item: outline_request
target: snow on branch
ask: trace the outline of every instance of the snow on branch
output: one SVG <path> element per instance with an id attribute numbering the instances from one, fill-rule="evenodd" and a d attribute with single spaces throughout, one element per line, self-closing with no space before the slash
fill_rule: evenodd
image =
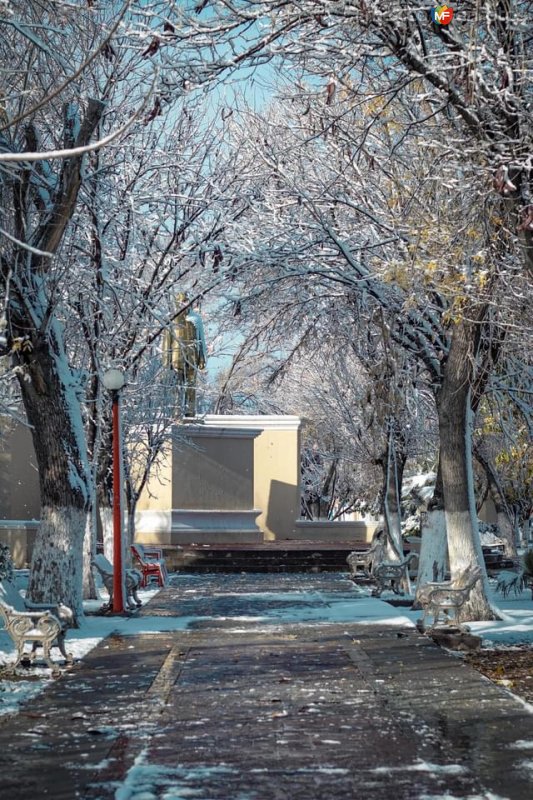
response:
<path id="1" fill-rule="evenodd" d="M 0 228 L 0 235 L 4 236 L 18 246 L 25 249 L 31 253 L 38 256 L 48 258 L 53 258 L 53 253 L 41 250 L 30 245 L 18 239 L 10 234 L 6 231 Z"/>
<path id="2" fill-rule="evenodd" d="M 112 142 L 128 130 L 139 117 L 145 109 L 148 101 L 154 90 L 156 81 L 155 76 L 152 85 L 143 102 L 125 124 L 107 136 L 100 139 L 95 142 L 82 146 L 58 150 L 35 152 L 11 153 L 0 153 L 0 163 L 13 162 L 26 162 L 57 159 L 63 159 L 82 156 L 86 153 L 100 149 Z"/>

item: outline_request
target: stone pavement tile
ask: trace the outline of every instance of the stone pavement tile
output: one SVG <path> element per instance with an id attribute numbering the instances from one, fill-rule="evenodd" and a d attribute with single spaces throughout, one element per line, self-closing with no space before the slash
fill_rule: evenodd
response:
<path id="1" fill-rule="evenodd" d="M 441 766 L 423 770 L 420 755 L 412 746 L 413 731 L 395 719 L 355 665 L 342 630 L 325 641 L 308 641 L 308 630 L 287 639 L 266 634 L 194 636 L 179 677 L 161 717 L 159 734 L 152 739 L 143 757 L 145 765 L 151 765 L 150 790 L 156 798 L 195 797 L 212 800 L 290 798 L 389 798 L 392 782 L 396 798 L 409 798 L 455 791 L 458 798 L 479 791 L 480 783 L 461 763 L 448 762 L 438 753 L 435 763 Z M 141 769 L 134 789 L 141 795 L 143 774 Z"/>
<path id="2" fill-rule="evenodd" d="M 175 798 L 196 797 L 202 800 L 293 798 L 389 798 L 392 792 L 399 800 L 427 797 L 485 797 L 487 791 L 516 800 L 530 800 L 533 777 L 520 750 L 508 747 L 531 732 L 531 716 L 497 688 L 488 684 L 478 674 L 413 631 L 396 631 L 359 627 L 324 626 L 319 629 L 301 627 L 282 633 L 196 632 L 181 639 L 181 652 L 186 638 L 188 649 L 161 715 L 158 730 L 143 750 L 141 761 L 128 775 L 130 797 Z M 494 704 L 493 720 L 513 720 L 513 734 L 496 769 L 493 765 L 501 744 L 497 726 L 479 723 L 476 710 Z M 114 796 L 100 784 L 99 800 Z M 448 714 L 446 698 L 454 697 Z M 480 734 L 476 742 L 469 730 Z M 427 678 L 432 691 L 424 690 Z M 466 697 L 461 701 L 463 680 Z M 483 696 L 488 687 L 490 699 Z"/>
<path id="3" fill-rule="evenodd" d="M 7 800 L 49 797 L 55 800 L 70 800 L 81 796 L 90 775 L 105 761 L 113 744 L 132 735 L 140 736 L 150 730 L 150 712 L 159 710 L 160 698 L 150 693 L 151 687 L 159 674 L 173 642 L 166 634 L 150 637 L 110 637 L 88 654 L 83 661 L 65 673 L 18 715 L 0 720 L 0 798 Z"/>
<path id="4" fill-rule="evenodd" d="M 354 637 L 360 665 L 374 689 L 392 713 L 400 717 L 415 734 L 414 745 L 418 750 L 421 742 L 435 752 L 448 751 L 474 774 L 479 775 L 486 786 L 499 796 L 522 799 L 533 795 L 533 715 L 519 700 L 489 681 L 469 666 L 459 657 L 434 646 L 429 639 L 413 631 L 400 638 L 391 630 L 378 632 L 361 628 Z M 530 745 L 529 750 L 516 745 L 528 741 Z"/>
<path id="5" fill-rule="evenodd" d="M 0 799 L 19 800 L 30 796 L 69 800 L 295 800 L 313 800 L 477 798 L 528 800 L 533 796 L 533 771 L 527 764 L 532 752 L 517 747 L 517 743 L 533 739 L 532 717 L 519 702 L 414 630 L 355 624 L 260 627 L 252 621 L 233 630 L 217 627 L 215 619 L 211 628 L 107 639 L 32 703 L 30 712 L 0 722 Z M 214 615 L 226 613 L 231 581 L 214 579 L 209 582 L 210 602 Z M 266 581 L 237 576 L 236 591 L 269 590 Z M 169 611 L 177 598 L 170 589 L 155 597 L 154 610 Z M 325 578 L 306 585 L 332 588 L 333 582 Z M 250 615 L 259 607 L 250 601 Z M 343 592 L 343 581 L 334 583 Z"/>

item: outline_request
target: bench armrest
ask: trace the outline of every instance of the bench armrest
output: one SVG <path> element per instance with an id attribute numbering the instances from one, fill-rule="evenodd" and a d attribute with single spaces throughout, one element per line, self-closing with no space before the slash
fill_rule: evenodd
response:
<path id="1" fill-rule="evenodd" d="M 62 603 L 37 603 L 24 599 L 24 605 L 28 612 L 42 613 L 48 611 L 56 618 L 57 618 L 64 628 L 73 627 L 74 617 L 72 610 Z"/>
<path id="2" fill-rule="evenodd" d="M 0 610 L 5 619 L 8 620 L 11 626 L 13 620 L 26 620 L 24 627 L 28 630 L 33 626 L 37 627 L 41 625 L 42 621 L 57 626 L 59 632 L 62 627 L 60 620 L 49 610 L 39 610 L 17 611 L 12 607 L 2 602 L 0 605 Z"/>
<path id="3" fill-rule="evenodd" d="M 420 587 L 420 591 L 424 596 L 428 596 L 429 594 L 437 589 L 447 589 L 452 588 L 452 581 L 444 581 L 440 582 L 427 582 L 423 583 Z"/>

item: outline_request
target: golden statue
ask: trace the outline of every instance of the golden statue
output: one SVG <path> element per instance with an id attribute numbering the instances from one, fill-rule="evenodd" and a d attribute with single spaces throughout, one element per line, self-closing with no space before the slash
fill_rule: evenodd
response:
<path id="1" fill-rule="evenodd" d="M 175 376 L 177 387 L 177 400 L 176 404 L 178 417 L 196 417 L 196 382 L 198 369 L 203 370 L 206 364 L 206 351 L 203 324 L 199 313 L 188 306 L 190 301 L 186 293 L 180 292 L 176 298 L 176 308 L 177 312 L 170 327 L 164 331 L 162 349 L 164 366 L 171 369 Z"/>

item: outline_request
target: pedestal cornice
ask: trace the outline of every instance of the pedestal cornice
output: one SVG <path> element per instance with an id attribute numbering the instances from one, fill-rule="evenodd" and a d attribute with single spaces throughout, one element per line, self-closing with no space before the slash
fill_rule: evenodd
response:
<path id="1" fill-rule="evenodd" d="M 261 432 L 265 430 L 283 430 L 294 431 L 299 429 L 301 425 L 301 417 L 294 415 L 206 415 L 204 419 L 204 426 L 210 428 L 216 426 L 224 428 L 257 429 Z"/>

